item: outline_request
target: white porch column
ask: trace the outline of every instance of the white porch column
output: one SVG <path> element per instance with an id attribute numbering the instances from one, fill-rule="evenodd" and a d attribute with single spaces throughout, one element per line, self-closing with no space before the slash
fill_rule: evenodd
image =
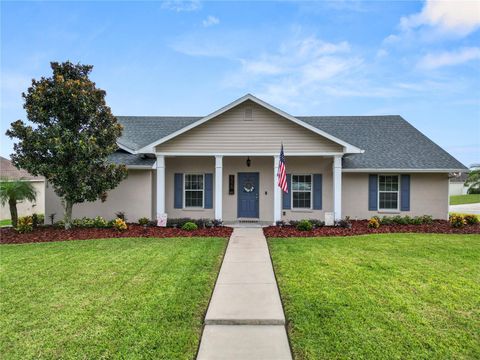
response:
<path id="1" fill-rule="evenodd" d="M 217 155 L 215 158 L 215 220 L 222 220 L 222 211 L 223 195 L 222 197 L 223 191 L 223 183 L 222 185 L 223 177 L 223 156 Z"/>
<path id="2" fill-rule="evenodd" d="M 342 212 L 341 208 L 342 200 L 342 156 L 338 155 L 334 156 L 333 167 L 333 202 L 334 220 L 338 220 L 342 219 Z"/>
<path id="3" fill-rule="evenodd" d="M 274 156 L 274 177 L 273 182 L 274 180 L 274 220 L 273 224 L 275 225 L 277 221 L 281 221 L 282 201 L 282 191 L 280 187 L 278 186 L 277 181 L 277 177 L 279 162 L 279 156 L 277 155 L 278 156 Z"/>
<path id="4" fill-rule="evenodd" d="M 156 204 L 157 220 L 159 216 L 165 214 L 165 157 L 162 155 L 157 155 L 156 168 L 157 168 L 156 185 Z"/>

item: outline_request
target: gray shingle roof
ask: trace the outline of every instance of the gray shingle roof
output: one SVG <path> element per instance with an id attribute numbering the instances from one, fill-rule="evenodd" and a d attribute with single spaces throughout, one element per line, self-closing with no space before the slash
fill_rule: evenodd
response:
<path id="1" fill-rule="evenodd" d="M 416 129 L 399 115 L 388 115 L 386 116 L 296 116 L 296 118 L 364 150 L 363 154 L 346 155 L 343 159 L 343 167 L 349 169 L 466 169 L 466 167 Z M 117 116 L 118 121 L 124 126 L 122 137 L 117 141 L 122 145 L 133 150 L 137 150 L 153 142 L 179 130 L 202 118 L 203 117 L 149 116 Z M 126 152 L 122 156 L 116 155 L 118 161 L 131 161 L 130 165 L 142 165 L 145 159 L 128 157 Z"/>
<path id="2" fill-rule="evenodd" d="M 381 116 L 312 116 L 306 117 L 300 116 L 296 117 L 303 121 L 364 150 L 364 154 L 355 154 L 344 156 L 343 161 L 343 167 L 349 169 L 461 169 L 465 169 L 465 166 L 415 128 L 400 116 L 395 115 Z"/>
<path id="3" fill-rule="evenodd" d="M 151 156 L 148 157 L 144 154 L 131 154 L 123 150 L 119 150 L 109 156 L 109 160 L 115 164 L 123 164 L 129 166 L 143 166 L 150 167 L 154 164 L 156 159 Z"/>
<path id="4" fill-rule="evenodd" d="M 123 132 L 121 138 L 118 139 L 118 142 L 130 149 L 137 150 L 189 125 L 190 124 L 202 118 L 200 117 L 185 117 L 163 116 L 117 116 L 117 119 L 123 127 Z"/>

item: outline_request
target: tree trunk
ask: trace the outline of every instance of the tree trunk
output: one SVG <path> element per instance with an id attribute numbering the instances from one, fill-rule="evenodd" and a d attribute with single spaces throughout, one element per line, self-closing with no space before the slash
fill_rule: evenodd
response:
<path id="1" fill-rule="evenodd" d="M 15 228 L 17 227 L 18 220 L 18 216 L 17 207 L 16 208 L 17 203 L 16 200 L 9 200 L 9 205 L 11 217 L 12 226 Z"/>
<path id="2" fill-rule="evenodd" d="M 69 201 L 70 200 L 65 200 L 65 207 L 64 224 L 64 228 L 67 230 L 71 228 L 72 224 L 72 214 L 73 202 Z"/>

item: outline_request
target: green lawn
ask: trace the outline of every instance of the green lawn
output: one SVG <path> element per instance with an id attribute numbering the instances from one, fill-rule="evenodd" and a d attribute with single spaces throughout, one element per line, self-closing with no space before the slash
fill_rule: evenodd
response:
<path id="1" fill-rule="evenodd" d="M 480 203 L 480 194 L 469 194 L 465 195 L 454 195 L 450 196 L 450 205 L 470 204 L 471 203 Z"/>
<path id="2" fill-rule="evenodd" d="M 0 227 L 7 226 L 11 225 L 11 220 L 9 219 L 3 219 L 5 220 L 0 220 Z"/>
<path id="3" fill-rule="evenodd" d="M 134 238 L 59 242 L 0 246 L 0 339 L 0 351 L 2 359 L 67 358 L 193 359 L 196 353 L 201 332 L 203 319 L 218 271 L 227 240 L 216 238 L 182 238 L 168 239 Z"/>
<path id="4" fill-rule="evenodd" d="M 269 244 L 288 322 L 289 337 L 297 359 L 480 359 L 480 235 L 402 234 L 385 234 L 350 237 L 269 239 Z"/>

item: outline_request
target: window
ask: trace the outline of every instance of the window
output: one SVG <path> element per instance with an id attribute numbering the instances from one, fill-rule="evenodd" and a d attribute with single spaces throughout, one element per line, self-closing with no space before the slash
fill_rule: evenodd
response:
<path id="1" fill-rule="evenodd" d="M 312 175 L 292 175 L 292 184 L 291 188 L 292 194 L 292 208 L 307 209 L 311 209 L 312 187 Z"/>
<path id="2" fill-rule="evenodd" d="M 203 207 L 204 191 L 204 174 L 185 174 L 184 182 L 185 190 L 185 207 Z"/>
<path id="3" fill-rule="evenodd" d="M 399 175 L 379 175 L 379 204 L 378 208 L 381 210 L 398 210 L 399 198 Z"/>

